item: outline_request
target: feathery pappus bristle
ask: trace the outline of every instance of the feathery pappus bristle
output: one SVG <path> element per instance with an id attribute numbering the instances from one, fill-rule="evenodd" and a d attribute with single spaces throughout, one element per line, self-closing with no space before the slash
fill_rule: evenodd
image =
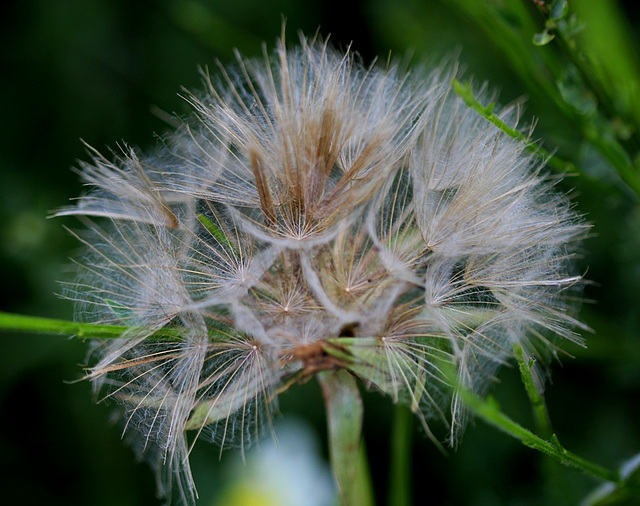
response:
<path id="1" fill-rule="evenodd" d="M 471 110 L 450 89 L 453 65 L 409 73 L 398 65 L 365 67 L 353 53 L 340 54 L 322 40 L 301 38 L 300 46 L 289 50 L 282 39 L 273 53 L 219 70 L 217 79 L 204 71 L 204 91 L 187 95 L 195 116 L 167 137 L 154 154 L 145 156 L 126 146 L 112 162 L 91 148 L 92 162 L 81 164 L 81 175 L 92 191 L 56 214 L 81 216 L 88 230 L 76 233 L 87 249 L 77 281 L 67 286 L 66 296 L 76 301 L 80 320 L 127 326 L 121 338 L 93 343 L 89 376 L 98 390 L 125 406 L 125 425 L 142 435 L 142 450 L 155 458 L 165 493 L 176 483 L 183 502 L 192 502 L 196 493 L 189 465 L 187 432 L 214 440 L 222 447 L 250 445 L 269 426 L 278 393 L 323 371 L 345 368 L 367 385 L 410 407 L 430 435 L 428 421 L 436 416 L 449 425 L 453 442 L 464 427 L 465 413 L 446 370 L 455 367 L 460 385 L 482 394 L 500 365 L 511 359 L 516 344 L 531 356 L 554 350 L 554 336 L 579 342 L 572 313 L 572 293 L 581 280 L 570 268 L 576 247 L 587 227 L 524 147 Z M 502 110 L 504 120 L 516 123 L 515 112 Z"/>

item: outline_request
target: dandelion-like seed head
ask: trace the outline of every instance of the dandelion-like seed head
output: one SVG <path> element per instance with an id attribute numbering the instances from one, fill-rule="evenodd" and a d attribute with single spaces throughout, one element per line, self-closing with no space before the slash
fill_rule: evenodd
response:
<path id="1" fill-rule="evenodd" d="M 94 344 L 90 378 L 126 408 L 126 424 L 142 434 L 144 449 L 155 456 L 166 486 L 176 474 L 179 492 L 186 501 L 193 499 L 194 489 L 188 462 L 187 431 L 211 438 L 221 445 L 246 447 L 267 427 L 279 392 L 326 370 L 345 369 L 370 386 L 409 406 L 428 432 L 427 420 L 436 416 L 449 424 L 453 440 L 464 425 L 464 411 L 452 388 L 446 367 L 456 367 L 460 384 L 482 393 L 499 365 L 510 359 L 515 344 L 531 355 L 553 349 L 552 335 L 578 341 L 570 311 L 571 292 L 580 278 L 571 273 L 570 262 L 584 226 L 523 146 L 467 108 L 448 86 L 454 72 L 444 67 L 410 75 L 397 66 L 365 68 L 353 53 L 339 54 L 321 40 L 301 39 L 300 47 L 288 50 L 283 42 L 261 59 L 239 61 L 232 69 L 220 68 L 217 80 L 204 72 L 205 91 L 186 97 L 196 111 L 193 119 L 167 138 L 154 155 L 142 155 L 127 147 L 112 162 L 92 149 L 93 162 L 82 165 L 82 177 L 94 190 L 57 214 L 83 216 L 88 230 L 77 235 L 88 247 L 77 282 L 68 286 L 67 295 L 77 301 L 80 319 L 126 326 L 122 338 Z M 505 121 L 517 121 L 514 112 L 503 110 Z"/>

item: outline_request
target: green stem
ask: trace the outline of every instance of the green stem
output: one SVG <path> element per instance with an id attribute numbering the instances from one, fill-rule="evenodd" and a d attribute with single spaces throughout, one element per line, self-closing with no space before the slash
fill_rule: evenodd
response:
<path id="1" fill-rule="evenodd" d="M 607 92 L 592 63 L 590 57 L 581 50 L 572 35 L 566 33 L 564 29 L 568 24 L 558 23 L 556 27 L 557 36 L 554 41 L 560 52 L 566 55 L 579 74 L 587 89 L 593 93 L 603 116 L 610 120 L 622 117 L 624 121 L 633 123 L 635 119 L 633 114 L 616 106 L 611 94 Z M 626 153 L 636 153 L 640 147 L 637 128 L 634 128 L 628 139 L 618 139 L 622 147 Z M 629 66 L 621 65 L 626 71 L 620 82 L 629 82 L 625 78 L 630 77 L 626 72 L 633 73 L 634 62 L 630 61 Z M 618 34 L 625 33 L 626 26 L 615 25 L 611 28 Z M 611 9 L 616 7 L 604 5 L 604 11 L 608 14 L 607 18 L 614 20 L 615 16 L 611 16 Z M 617 88 L 612 88 L 615 94 Z M 606 1 L 601 4 L 612 3 Z M 636 181 L 639 175 L 635 174 Z M 625 36 L 616 35 L 620 38 Z"/>
<path id="2" fill-rule="evenodd" d="M 533 379 L 532 370 L 534 364 L 533 360 L 526 361 L 524 357 L 524 353 L 522 349 L 519 345 L 515 345 L 514 350 L 522 380 L 533 408 L 536 424 L 539 434 L 546 438 L 550 438 L 553 432 L 547 407 L 543 397 L 536 386 Z"/>
<path id="3" fill-rule="evenodd" d="M 126 331 L 131 331 L 132 327 L 124 326 L 74 322 L 74 321 L 29 316 L 0 312 L 0 330 L 7 331 L 28 332 L 33 333 L 75 336 L 82 339 L 115 339 L 123 337 Z M 165 328 L 155 331 L 150 337 L 160 340 L 180 340 L 183 333 L 180 329 Z"/>
<path id="4" fill-rule="evenodd" d="M 101 325 L 85 323 L 80 323 L 71 321 L 22 315 L 0 312 L 0 329 L 8 331 L 28 332 L 46 334 L 69 335 L 75 335 L 81 338 L 118 338 L 129 328 L 124 326 Z"/>
<path id="5" fill-rule="evenodd" d="M 511 127 L 497 116 L 494 112 L 494 104 L 490 104 L 486 107 L 478 101 L 474 95 L 470 84 L 466 83 L 464 84 L 453 78 L 452 85 L 455 93 L 462 98 L 467 105 L 512 138 L 522 142 L 530 153 L 544 160 L 547 164 L 555 169 L 565 172 L 570 172 L 573 168 L 573 164 L 560 159 L 532 141 L 518 130 Z"/>
<path id="6" fill-rule="evenodd" d="M 534 53 L 532 50 L 531 37 L 539 30 L 539 26 L 532 19 L 530 11 L 521 1 L 503 2 L 488 2 L 481 0 L 452 0 L 446 4 L 452 4 L 471 22 L 484 31 L 487 36 L 503 54 L 513 69 L 526 84 L 528 89 L 539 91 L 545 95 L 554 99 L 559 98 L 553 79 L 548 76 L 556 76 L 564 69 L 562 64 L 553 52 L 543 47 Z M 560 102 L 561 108 L 566 106 Z M 514 25 L 520 27 L 514 30 Z"/>
<path id="7" fill-rule="evenodd" d="M 372 481 L 366 449 L 366 445 L 362 439 L 359 449 L 355 481 L 355 489 L 357 492 L 354 496 L 352 504 L 356 506 L 362 505 L 365 506 L 374 506 L 375 502 Z"/>
<path id="8" fill-rule="evenodd" d="M 395 407 L 393 426 L 391 436 L 391 457 L 390 480 L 388 500 L 389 506 L 410 506 L 412 502 L 411 484 L 412 470 L 411 460 L 412 454 L 411 450 L 413 413 L 405 406 L 398 404 Z"/>
<path id="9" fill-rule="evenodd" d="M 597 78 L 584 78 L 589 72 L 580 61 L 581 56 L 573 49 L 564 47 L 567 41 L 564 33 L 558 32 L 559 52 L 547 46 L 533 46 L 526 34 L 538 32 L 541 26 L 532 20 L 531 9 L 523 8 L 523 2 L 516 1 L 496 4 L 477 0 L 454 0 L 453 4 L 488 35 L 507 58 L 514 69 L 531 90 L 539 91 L 555 103 L 559 110 L 581 134 L 609 163 L 631 189 L 640 195 L 640 174 L 632 158 L 636 155 L 635 140 L 626 141 L 615 138 L 606 125 L 617 118 L 616 110 L 605 107 L 612 100 L 605 94 L 599 97 L 597 115 L 586 115 L 560 92 L 559 84 L 565 82 L 567 65 L 572 65 L 580 75 L 584 85 L 579 89 L 585 94 L 600 95 Z M 478 103 L 478 106 L 468 104 L 502 129 L 490 116 L 492 111 Z M 572 164 L 564 165 L 551 158 L 548 162 L 550 166 L 566 171 Z M 536 152 L 535 148 L 528 141 L 528 148 Z M 537 150 L 537 154 L 543 156 L 544 151 Z"/>
<path id="10" fill-rule="evenodd" d="M 550 440 L 543 439 L 518 424 L 501 412 L 497 402 L 491 398 L 484 400 L 465 389 L 459 387 L 458 391 L 468 407 L 478 416 L 491 425 L 521 441 L 524 445 L 539 451 L 554 458 L 564 465 L 577 469 L 587 474 L 602 480 L 615 483 L 622 487 L 628 486 L 621 478 L 618 472 L 600 466 L 568 451 L 560 444 L 556 436 L 552 435 Z"/>
<path id="11" fill-rule="evenodd" d="M 361 440 L 361 432 L 363 412 L 362 401 L 354 377 L 344 370 L 321 372 L 317 376 L 322 389 L 327 410 L 327 419 L 330 457 L 333 470 L 338 486 L 342 506 L 373 506 L 373 497 L 366 458 L 363 453 L 364 449 Z"/>

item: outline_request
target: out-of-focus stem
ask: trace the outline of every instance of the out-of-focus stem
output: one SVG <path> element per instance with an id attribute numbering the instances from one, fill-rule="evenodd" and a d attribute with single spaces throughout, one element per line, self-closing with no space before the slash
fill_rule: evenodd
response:
<path id="1" fill-rule="evenodd" d="M 397 404 L 395 408 L 391 438 L 391 448 L 390 479 L 388 501 L 388 506 L 410 506 L 412 503 L 412 478 L 412 468 L 411 464 L 412 452 L 411 450 L 413 413 L 405 406 Z"/>

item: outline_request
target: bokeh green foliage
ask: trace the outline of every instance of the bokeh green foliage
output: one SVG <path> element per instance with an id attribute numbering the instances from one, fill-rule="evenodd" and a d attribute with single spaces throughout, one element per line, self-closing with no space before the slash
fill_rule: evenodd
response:
<path id="1" fill-rule="evenodd" d="M 216 59 L 229 64 L 235 47 L 245 56 L 260 55 L 262 40 L 271 45 L 280 33 L 284 16 L 289 41 L 294 41 L 297 32 L 330 34 L 335 46 L 351 46 L 369 60 L 411 52 L 413 64 L 427 64 L 457 57 L 464 69 L 461 80 L 487 81 L 498 90 L 501 104 L 527 97 L 520 126 L 537 122 L 533 138 L 575 167 L 561 186 L 573 190 L 576 206 L 594 226 L 592 235 L 584 244 L 580 267 L 589 281 L 580 317 L 594 329 L 586 349 L 567 344 L 554 363 L 546 397 L 555 431 L 567 449 L 612 469 L 640 451 L 640 222 L 638 153 L 640 133 L 640 15 L 636 5 L 604 0 L 570 0 L 571 17 L 552 19 L 530 0 L 379 0 L 344 3 L 284 0 L 206 0 L 84 1 L 12 0 L 1 7 L 0 148 L 0 266 L 2 278 L 2 310 L 71 319 L 72 305 L 55 297 L 56 281 L 69 276 L 68 259 L 78 246 L 62 226 L 76 226 L 72 219 L 45 220 L 46 214 L 82 192 L 77 176 L 68 168 L 85 155 L 81 139 L 103 151 L 124 141 L 147 150 L 154 145 L 154 133 L 166 131 L 169 115 L 190 113 L 179 95 L 181 87 L 199 88 L 198 64 L 214 68 Z M 109 422 L 111 407 L 93 404 L 88 383 L 66 383 L 80 377 L 87 345 L 64 337 L 0 334 L 0 454 L 2 458 L 0 498 L 23 504 L 73 505 L 156 504 L 152 474 L 120 440 L 120 427 Z M 471 425 L 460 446 L 445 457 L 424 436 L 413 437 L 413 498 L 416 504 L 485 505 L 577 504 L 598 482 L 560 466 L 478 421 Z M 389 401 L 365 394 L 364 428 L 379 505 L 386 498 L 393 410 Z M 524 426 L 534 427 L 533 415 L 516 368 L 502 370 L 493 391 L 505 412 Z M 302 414 L 322 434 L 326 431 L 320 390 L 311 383 L 289 391 L 280 401 L 283 415 Z M 202 443 L 194 451 L 194 468 L 203 504 L 208 504 L 223 485 L 215 447 Z"/>

